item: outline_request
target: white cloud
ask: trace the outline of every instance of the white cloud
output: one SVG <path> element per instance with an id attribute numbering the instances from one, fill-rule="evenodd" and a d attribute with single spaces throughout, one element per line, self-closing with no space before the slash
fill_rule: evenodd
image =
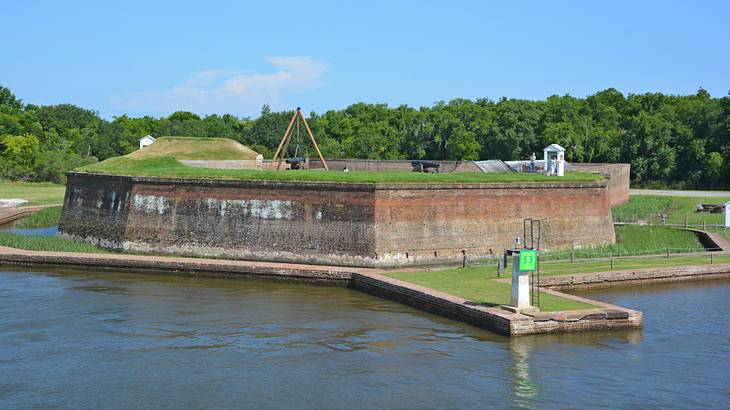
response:
<path id="1" fill-rule="evenodd" d="M 267 57 L 277 71 L 268 74 L 247 72 L 243 70 L 231 70 L 209 69 L 197 71 L 185 82 L 165 91 L 151 91 L 134 93 L 123 96 L 115 96 L 110 99 L 112 106 L 118 109 L 136 114 L 149 113 L 169 113 L 180 110 L 190 111 L 202 114 L 216 113 L 220 114 L 227 113 L 254 116 L 258 114 L 263 104 L 269 104 L 275 109 L 292 108 L 280 106 L 283 99 L 289 94 L 313 89 L 324 84 L 322 78 L 328 68 L 328 64 L 306 57 Z"/>

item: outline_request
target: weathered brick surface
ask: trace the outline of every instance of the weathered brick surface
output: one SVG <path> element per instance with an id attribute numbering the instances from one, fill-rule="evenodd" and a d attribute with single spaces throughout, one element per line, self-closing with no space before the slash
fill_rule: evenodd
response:
<path id="1" fill-rule="evenodd" d="M 541 248 L 548 250 L 577 246 L 599 245 L 615 241 L 605 183 L 437 184 L 363 184 L 201 180 L 109 176 L 71 173 L 68 181 L 63 213 L 59 228 L 60 234 L 117 249 L 265 260 L 361 266 L 389 266 L 436 263 L 460 260 L 463 250 L 471 258 L 497 253 L 510 246 L 515 236 L 521 235 L 523 218 L 543 219 Z"/>
<path id="2" fill-rule="evenodd" d="M 596 172 L 608 178 L 607 183 L 611 206 L 622 204 L 629 201 L 630 173 L 630 164 L 621 164 L 577 163 L 573 163 L 572 166 L 575 171 Z"/>
<path id="3" fill-rule="evenodd" d="M 512 247 L 516 236 L 522 236 L 524 218 L 542 219 L 541 249 L 547 250 L 613 243 L 615 239 L 610 207 L 605 186 L 601 183 L 564 183 L 558 184 L 522 183 L 518 184 L 486 184 L 411 186 L 384 186 L 376 191 L 375 217 L 377 226 L 385 228 L 376 230 L 376 251 L 381 258 L 402 263 L 427 263 L 431 261 L 459 261 L 463 251 L 470 257 L 479 257 L 501 253 L 503 249 Z"/>

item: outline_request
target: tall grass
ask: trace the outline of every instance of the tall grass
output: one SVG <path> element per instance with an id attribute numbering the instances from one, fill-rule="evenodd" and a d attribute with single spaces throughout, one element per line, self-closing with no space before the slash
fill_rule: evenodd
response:
<path id="1" fill-rule="evenodd" d="M 3 246 L 27 250 L 40 251 L 74 252 L 85 253 L 115 253 L 112 251 L 97 247 L 87 243 L 65 239 L 57 237 L 45 236 L 36 236 L 15 234 L 8 232 L 0 232 L 0 246 Z"/>
<path id="2" fill-rule="evenodd" d="M 58 224 L 61 216 L 62 207 L 47 207 L 49 208 L 44 208 L 39 211 L 34 213 L 27 217 L 21 219 L 14 225 L 18 228 L 40 228 L 53 226 Z"/>

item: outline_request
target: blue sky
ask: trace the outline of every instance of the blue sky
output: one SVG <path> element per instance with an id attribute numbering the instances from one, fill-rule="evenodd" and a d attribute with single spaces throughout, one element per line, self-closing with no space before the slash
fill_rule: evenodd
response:
<path id="1" fill-rule="evenodd" d="M 227 112 L 255 118 L 264 102 L 276 109 L 291 109 L 299 104 L 306 112 L 342 108 L 354 102 L 405 104 L 418 107 L 453 98 L 544 98 L 555 93 L 582 97 L 612 86 L 625 93 L 661 92 L 687 95 L 702 87 L 718 98 L 730 91 L 730 1 L 516 1 L 512 2 L 460 1 L 405 1 L 329 2 L 309 1 L 243 2 L 135 2 L 22 2 L 1 0 L 0 82 L 29 104 L 71 103 L 97 110 L 107 119 L 120 114 L 161 116 L 182 109 L 202 114 Z"/>

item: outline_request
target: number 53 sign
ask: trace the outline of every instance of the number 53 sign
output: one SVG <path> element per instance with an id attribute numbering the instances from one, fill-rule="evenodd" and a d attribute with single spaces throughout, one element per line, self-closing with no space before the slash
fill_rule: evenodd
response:
<path id="1" fill-rule="evenodd" d="M 519 271 L 532 271 L 536 270 L 537 250 L 521 250 L 519 260 Z"/>

